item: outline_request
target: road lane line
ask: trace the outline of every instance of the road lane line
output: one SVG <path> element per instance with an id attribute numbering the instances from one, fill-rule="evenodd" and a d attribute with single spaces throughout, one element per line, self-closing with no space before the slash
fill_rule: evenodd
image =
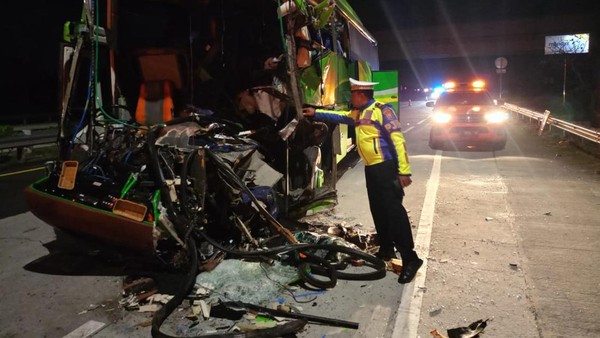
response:
<path id="1" fill-rule="evenodd" d="M 440 177 L 442 154 L 442 150 L 437 150 L 435 154 L 430 177 L 426 186 L 426 192 L 421 213 L 415 241 L 415 247 L 418 254 L 425 261 L 412 283 L 403 286 L 401 301 L 395 323 L 392 333 L 392 337 L 412 338 L 417 337 L 417 333 L 425 287 L 426 273 L 428 264 L 428 260 L 436 198 Z"/>
<path id="2" fill-rule="evenodd" d="M 426 118 L 422 120 L 418 122 L 417 121 L 417 125 L 419 125 L 427 121 L 429 118 Z"/>
<path id="3" fill-rule="evenodd" d="M 38 168 L 33 168 L 19 171 L 13 172 L 3 173 L 5 174 L 0 174 L 0 177 L 2 177 L 16 175 L 24 173 L 36 171 L 43 170 L 46 168 L 44 167 L 36 167 Z"/>
<path id="4" fill-rule="evenodd" d="M 406 134 L 407 133 L 415 127 L 413 126 L 408 127 L 406 130 L 403 130 L 403 134 Z M 423 123 L 429 119 L 427 118 L 425 119 L 424 119 L 416 123 L 418 125 L 422 124 Z"/>
<path id="5" fill-rule="evenodd" d="M 64 338 L 82 338 L 89 337 L 93 335 L 106 326 L 106 324 L 98 321 L 90 320 L 73 331 L 63 337 Z"/>

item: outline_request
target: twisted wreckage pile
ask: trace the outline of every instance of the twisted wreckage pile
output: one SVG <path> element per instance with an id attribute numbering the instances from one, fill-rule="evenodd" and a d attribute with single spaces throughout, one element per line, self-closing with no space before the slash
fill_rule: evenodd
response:
<path id="1" fill-rule="evenodd" d="M 121 1 L 122 13 L 107 0 L 108 18 L 122 20 L 123 36 L 107 22 L 108 34 L 98 26 L 98 1 L 84 1 L 83 22 L 76 23 L 65 49 L 63 95 L 59 138 L 60 158 L 49 165 L 49 175 L 26 188 L 25 197 L 33 214 L 60 231 L 97 240 L 153 258 L 163 267 L 183 277 L 173 297 L 151 297 L 165 305 L 156 310 L 152 323 L 152 336 L 167 337 L 160 327 L 174 309 L 190 297 L 194 331 L 205 336 L 266 337 L 298 332 L 308 321 L 357 329 L 358 324 L 267 307 L 272 298 L 249 298 L 217 284 L 210 273 L 226 267 L 235 273 L 224 280 L 245 281 L 241 266 L 231 267 L 234 261 L 257 264 L 253 269 L 282 277 L 275 292 L 282 292 L 285 285 L 300 284 L 312 289 L 334 288 L 338 279 L 373 280 L 386 276 L 386 263 L 372 255 L 372 238 L 338 227 L 333 236 L 315 233 L 296 221 L 312 209 L 336 203 L 336 193 L 322 172 L 336 179 L 331 126 L 302 119 L 301 105 L 342 106 L 349 98 L 348 76 L 363 78 L 370 75 L 369 63 L 359 59 L 361 42 L 369 48 L 375 46 L 346 1 L 246 1 L 198 1 L 200 8 L 189 5 L 194 1 Z M 245 81 L 241 80 L 255 60 L 247 60 L 250 50 L 237 48 L 251 43 L 256 40 L 252 47 L 278 46 Z M 287 319 L 256 331 L 240 323 L 243 314 L 248 313 Z M 132 281 L 127 286 L 127 307 L 149 297 L 148 290 Z M 197 323 L 210 315 L 213 320 L 220 314 L 232 321 L 215 328 Z M 192 31 L 196 27 L 179 24 L 187 21 L 209 27 L 210 35 Z M 162 23 L 175 36 L 167 39 L 163 32 L 153 37 Z M 151 91 L 170 95 L 150 104 Z M 180 41 L 190 42 L 189 48 L 173 50 Z M 135 111 L 120 102 L 134 102 L 140 96 Z M 149 108 L 169 108 L 157 115 Z M 328 149 L 328 156 L 321 162 L 321 149 Z M 77 84 L 87 84 L 87 90 L 76 90 Z M 190 13 L 202 14 L 197 22 Z M 104 107 L 102 97 L 111 99 Z M 112 85 L 100 87 L 102 80 Z"/>
<path id="2" fill-rule="evenodd" d="M 65 161 L 50 172 L 49 176 L 28 187 L 26 196 L 34 214 L 58 228 L 73 232 L 86 232 L 104 240 L 156 255 L 162 261 L 180 271 L 187 271 L 187 281 L 176 295 L 155 314 L 153 332 L 161 336 L 160 325 L 168 315 L 190 292 L 200 269 L 212 271 L 222 258 L 235 259 L 296 267 L 297 275 L 290 281 L 307 284 L 314 288 L 325 289 L 335 286 L 338 279 L 370 280 L 382 278 L 386 272 L 386 264 L 355 245 L 340 238 L 334 239 L 308 231 L 292 232 L 278 221 L 278 192 L 272 187 L 263 185 L 257 172 L 265 165 L 258 150 L 259 145 L 252 140 L 227 134 L 227 126 L 200 115 L 193 115 L 150 128 L 138 130 L 121 126 L 108 128 L 101 152 L 82 161 Z M 218 303 L 228 308 L 241 308 L 263 314 L 297 318 L 291 322 L 261 331 L 266 336 L 299 330 L 308 320 L 347 326 L 351 324 L 266 308 L 230 299 L 225 296 L 218 299 Z M 354 274 L 341 271 L 349 264 L 363 262 L 371 271 Z"/>

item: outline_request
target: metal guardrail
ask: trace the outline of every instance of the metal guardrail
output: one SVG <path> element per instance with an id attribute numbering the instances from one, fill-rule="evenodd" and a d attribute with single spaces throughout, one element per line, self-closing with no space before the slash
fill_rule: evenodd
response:
<path id="1" fill-rule="evenodd" d="M 17 126 L 13 129 L 19 133 L 9 136 L 0 138 L 0 151 L 2 151 L 16 149 L 16 154 L 17 160 L 21 161 L 24 156 L 24 149 L 36 146 L 47 145 L 58 142 L 58 130 L 55 123 L 54 124 L 50 124 L 23 126 Z"/>
<path id="2" fill-rule="evenodd" d="M 28 147 L 37 145 L 53 143 L 57 141 L 57 134 L 56 130 L 44 130 L 43 132 L 35 133 L 28 135 L 23 134 L 0 138 L 0 150 L 16 148 Z"/>
<path id="3" fill-rule="evenodd" d="M 537 135 L 541 135 L 546 125 L 554 126 L 572 134 L 596 143 L 600 144 L 600 131 L 589 129 L 585 127 L 577 125 L 576 124 L 551 117 L 551 112 L 547 110 L 543 113 L 538 112 L 531 110 L 509 103 L 504 103 L 503 108 L 516 113 L 523 115 L 540 122 L 540 127 Z"/>

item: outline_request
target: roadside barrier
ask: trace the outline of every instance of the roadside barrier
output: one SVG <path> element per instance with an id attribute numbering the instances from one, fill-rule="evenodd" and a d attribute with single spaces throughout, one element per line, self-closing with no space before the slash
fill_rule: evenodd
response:
<path id="1" fill-rule="evenodd" d="M 30 147 L 49 144 L 56 143 L 58 139 L 58 130 L 55 123 L 50 124 L 28 125 L 14 127 L 16 134 L 0 138 L 0 151 L 17 149 L 17 159 L 22 160 L 24 153 L 24 149 Z"/>
<path id="2" fill-rule="evenodd" d="M 565 121 L 552 117 L 550 111 L 546 110 L 542 113 L 538 112 L 509 103 L 504 103 L 502 107 L 508 110 L 537 121 L 539 122 L 538 136 L 542 134 L 547 124 L 550 131 L 553 126 L 563 130 L 563 134 L 567 132 L 573 135 L 586 139 L 595 143 L 600 144 L 600 131 L 586 128 L 586 127 L 577 125 L 573 123 Z"/>

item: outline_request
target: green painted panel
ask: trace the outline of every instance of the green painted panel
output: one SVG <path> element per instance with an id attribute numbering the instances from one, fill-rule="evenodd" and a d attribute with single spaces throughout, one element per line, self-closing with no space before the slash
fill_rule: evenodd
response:
<path id="1" fill-rule="evenodd" d="M 372 71 L 372 82 L 379 82 L 374 88 L 374 95 L 377 100 L 384 103 L 387 103 L 393 106 L 396 112 L 399 112 L 399 104 L 398 71 Z"/>
<path id="2" fill-rule="evenodd" d="M 370 64 L 366 61 L 362 60 L 358 60 L 360 61 L 357 61 L 358 69 L 358 77 L 352 77 L 354 78 L 361 81 L 372 81 L 372 72 Z"/>

